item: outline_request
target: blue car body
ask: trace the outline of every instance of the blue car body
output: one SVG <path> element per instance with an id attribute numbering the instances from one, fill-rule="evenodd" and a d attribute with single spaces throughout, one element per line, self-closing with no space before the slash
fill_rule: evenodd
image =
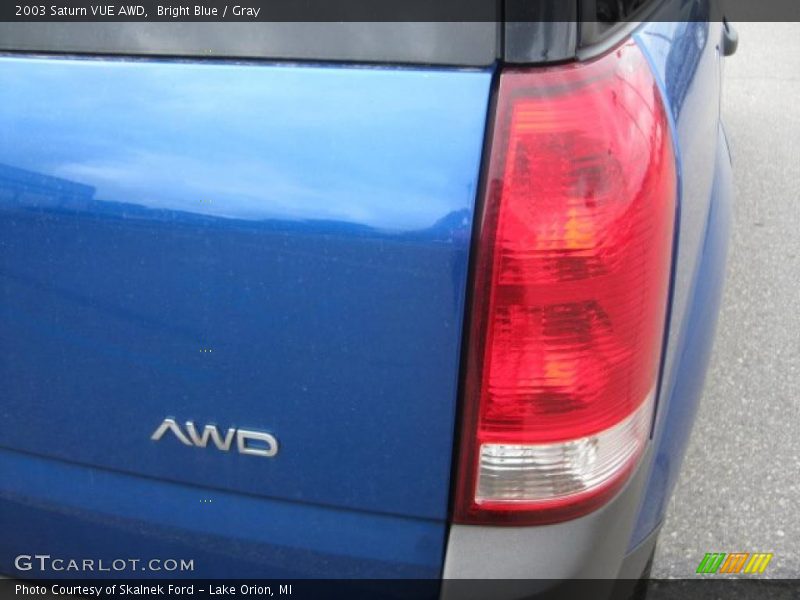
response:
<path id="1" fill-rule="evenodd" d="M 146 577 L 441 577 L 445 560 L 467 280 L 484 142 L 495 68 L 454 68 L 277 64 L 156 58 L 136 59 L 8 54 L 0 58 L 0 409 L 5 423 L 0 439 L 0 573 L 24 576 L 13 558 L 45 549 L 54 556 L 193 558 L 192 572 L 146 572 Z M 650 456 L 629 548 L 632 552 L 659 528 L 674 486 L 702 389 L 722 286 L 732 196 L 730 159 L 719 116 L 721 69 L 720 23 L 653 21 L 638 27 L 633 36 L 650 62 L 670 115 L 679 173 L 679 206 L 668 324 Z M 281 443 L 280 462 L 185 448 L 176 438 L 150 443 L 152 431 L 166 418 L 274 431 Z M 86 575 L 51 571 L 37 577 Z"/>
<path id="2" fill-rule="evenodd" d="M 665 23 L 647 23 L 636 33 L 636 40 L 648 56 L 670 110 L 679 169 L 680 193 L 669 322 L 654 431 L 654 455 L 644 499 L 631 543 L 633 548 L 659 526 L 664 517 L 668 501 L 674 488 L 700 399 L 713 341 L 723 285 L 731 216 L 732 190 L 731 159 L 720 116 L 720 94 L 722 62 L 720 47 L 713 42 L 719 39 L 719 25 L 697 22 Z"/>
<path id="3" fill-rule="evenodd" d="M 489 71 L 257 65 L 59 58 L 6 57 L 0 60 L 2 143 L 2 318 L 4 406 L 16 425 L 3 433 L 3 472 L 30 474 L 3 478 L 4 557 L 21 540 L 14 524 L 51 530 L 45 515 L 70 509 L 59 528 L 100 517 L 123 524 L 151 553 L 194 549 L 197 534 L 210 537 L 203 547 L 250 558 L 234 570 L 244 576 L 298 574 L 297 564 L 313 564 L 317 576 L 437 576 L 443 554 L 469 244 L 491 76 Z M 276 431 L 282 442 L 280 462 L 188 451 L 176 439 L 138 446 L 165 417 Z M 152 496 L 163 497 L 190 522 L 150 537 L 167 506 Z M 90 550 L 101 556 L 130 546 L 117 534 L 97 537 Z M 214 557 L 208 575 L 231 572 L 231 566 Z M 55 546 L 66 552 L 76 538 L 65 534 Z M 66 477 L 65 486 L 28 487 Z M 115 496 L 97 504 L 98 489 Z"/>

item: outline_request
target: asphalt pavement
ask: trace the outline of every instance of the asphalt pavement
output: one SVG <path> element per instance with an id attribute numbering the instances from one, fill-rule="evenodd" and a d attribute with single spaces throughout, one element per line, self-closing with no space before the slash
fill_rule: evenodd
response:
<path id="1" fill-rule="evenodd" d="M 726 60 L 722 112 L 733 155 L 735 188 L 734 223 L 727 268 L 727 279 L 714 350 L 703 399 L 682 471 L 659 542 L 652 574 L 656 577 L 692 577 L 705 552 L 771 552 L 775 555 L 763 576 L 800 578 L 800 23 L 738 23 L 740 42 L 737 54 Z"/>

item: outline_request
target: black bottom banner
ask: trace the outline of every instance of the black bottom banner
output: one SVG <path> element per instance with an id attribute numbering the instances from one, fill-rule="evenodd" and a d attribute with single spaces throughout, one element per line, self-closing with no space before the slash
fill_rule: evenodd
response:
<path id="1" fill-rule="evenodd" d="M 565 581 L 537 580 L 240 580 L 132 580 L 124 581 L 102 580 L 0 580 L 0 597 L 35 600 L 67 600 L 71 598 L 114 598 L 140 600 L 149 599 L 179 599 L 283 598 L 294 600 L 317 599 L 355 600 L 366 599 L 493 599 L 587 599 L 632 600 L 636 599 L 673 600 L 715 599 L 726 600 L 787 600 L 800 598 L 800 580 L 700 578 L 638 581 L 585 580 Z"/>

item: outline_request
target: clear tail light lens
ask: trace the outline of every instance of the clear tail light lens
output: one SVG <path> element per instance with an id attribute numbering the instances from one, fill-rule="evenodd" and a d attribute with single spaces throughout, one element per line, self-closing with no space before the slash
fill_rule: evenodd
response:
<path id="1" fill-rule="evenodd" d="M 455 521 L 469 523 L 545 523 L 572 518 L 593 510 L 618 491 L 639 460 L 649 435 L 666 313 L 676 206 L 676 169 L 666 113 L 650 68 L 638 47 L 631 41 L 595 61 L 540 69 L 510 70 L 501 73 L 474 280 Z"/>

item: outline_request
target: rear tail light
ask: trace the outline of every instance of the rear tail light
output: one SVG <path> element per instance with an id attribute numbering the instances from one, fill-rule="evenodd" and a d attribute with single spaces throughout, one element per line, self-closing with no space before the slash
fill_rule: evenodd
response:
<path id="1" fill-rule="evenodd" d="M 505 71 L 501 74 L 474 280 L 455 520 L 464 523 L 544 523 L 570 519 L 595 509 L 617 493 L 636 465 L 649 437 L 666 311 L 676 204 L 676 169 L 666 113 L 650 68 L 638 47 L 631 41 L 595 61 L 549 68 Z"/>

